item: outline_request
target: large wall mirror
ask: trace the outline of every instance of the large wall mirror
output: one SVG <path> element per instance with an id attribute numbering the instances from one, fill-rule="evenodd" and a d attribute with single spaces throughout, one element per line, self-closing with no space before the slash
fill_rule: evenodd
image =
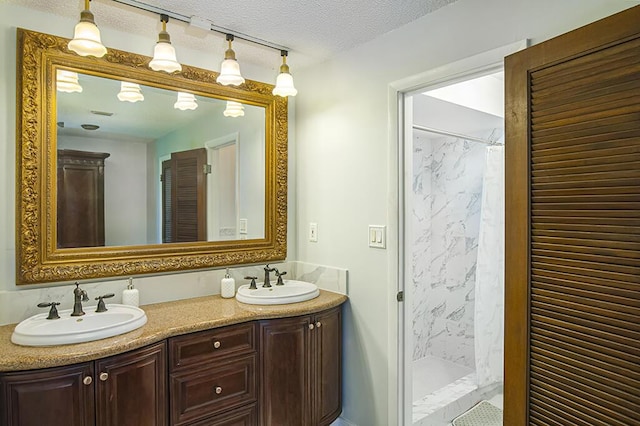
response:
<path id="1" fill-rule="evenodd" d="M 272 85 L 250 81 L 237 88 L 215 84 L 216 72 L 186 66 L 175 75 L 150 71 L 147 65 L 151 58 L 112 49 L 101 59 L 81 57 L 67 50 L 67 39 L 18 28 L 17 143 L 17 283 L 22 284 L 135 275 L 279 260 L 286 258 L 287 100 L 271 95 Z"/>

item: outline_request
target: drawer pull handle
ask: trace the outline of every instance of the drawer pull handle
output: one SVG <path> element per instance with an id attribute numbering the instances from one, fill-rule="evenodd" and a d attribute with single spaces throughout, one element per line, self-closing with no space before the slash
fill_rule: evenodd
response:
<path id="1" fill-rule="evenodd" d="M 88 385 L 90 385 L 92 382 L 92 377 L 88 376 L 85 376 L 83 380 L 83 384 Z"/>
<path id="2" fill-rule="evenodd" d="M 220 394 L 221 394 L 223 389 L 221 388 L 223 387 L 217 386 L 215 389 L 215 393 L 219 395 Z"/>
<path id="3" fill-rule="evenodd" d="M 323 325 L 322 324 L 319 320 L 317 323 L 316 321 L 316 327 L 319 328 Z"/>
<path id="4" fill-rule="evenodd" d="M 221 347 L 221 343 L 220 341 L 216 341 L 213 343 L 213 347 L 216 349 L 220 348 Z"/>
<path id="5" fill-rule="evenodd" d="M 109 374 L 105 372 L 101 372 L 103 373 L 100 373 L 99 378 L 101 381 L 106 381 L 108 378 Z"/>
<path id="6" fill-rule="evenodd" d="M 315 324 L 309 324 L 308 327 L 310 330 L 313 330 L 315 326 L 313 325 Z"/>

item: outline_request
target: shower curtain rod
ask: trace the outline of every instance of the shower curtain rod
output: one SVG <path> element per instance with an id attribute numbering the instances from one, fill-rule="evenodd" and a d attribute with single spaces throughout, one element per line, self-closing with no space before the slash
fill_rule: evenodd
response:
<path id="1" fill-rule="evenodd" d="M 437 129 L 413 124 L 413 129 L 442 135 L 454 137 L 467 140 L 474 141 L 490 145 L 496 145 L 498 142 L 494 142 L 480 138 L 466 135 L 447 131 Z"/>

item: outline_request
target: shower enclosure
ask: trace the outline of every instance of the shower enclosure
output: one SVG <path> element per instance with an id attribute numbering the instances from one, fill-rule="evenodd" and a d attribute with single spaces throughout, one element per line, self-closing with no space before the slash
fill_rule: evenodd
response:
<path id="1" fill-rule="evenodd" d="M 413 425 L 444 425 L 482 399 L 487 399 L 502 391 L 502 331 L 504 208 L 503 146 L 495 144 L 502 135 L 502 128 L 489 128 L 470 136 L 414 125 L 410 231 L 407 235 L 411 260 L 412 341 L 413 363 Z"/>

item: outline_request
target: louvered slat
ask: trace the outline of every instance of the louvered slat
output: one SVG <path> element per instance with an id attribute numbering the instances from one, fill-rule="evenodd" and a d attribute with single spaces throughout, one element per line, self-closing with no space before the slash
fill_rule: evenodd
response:
<path id="1" fill-rule="evenodd" d="M 595 52 L 531 73 L 531 101 L 530 105 L 531 139 L 530 199 L 531 203 L 530 234 L 531 247 L 530 330 L 530 358 L 529 367 L 530 395 L 529 416 L 533 425 L 625 425 L 640 424 L 640 40 L 633 40 L 600 52 Z"/>

